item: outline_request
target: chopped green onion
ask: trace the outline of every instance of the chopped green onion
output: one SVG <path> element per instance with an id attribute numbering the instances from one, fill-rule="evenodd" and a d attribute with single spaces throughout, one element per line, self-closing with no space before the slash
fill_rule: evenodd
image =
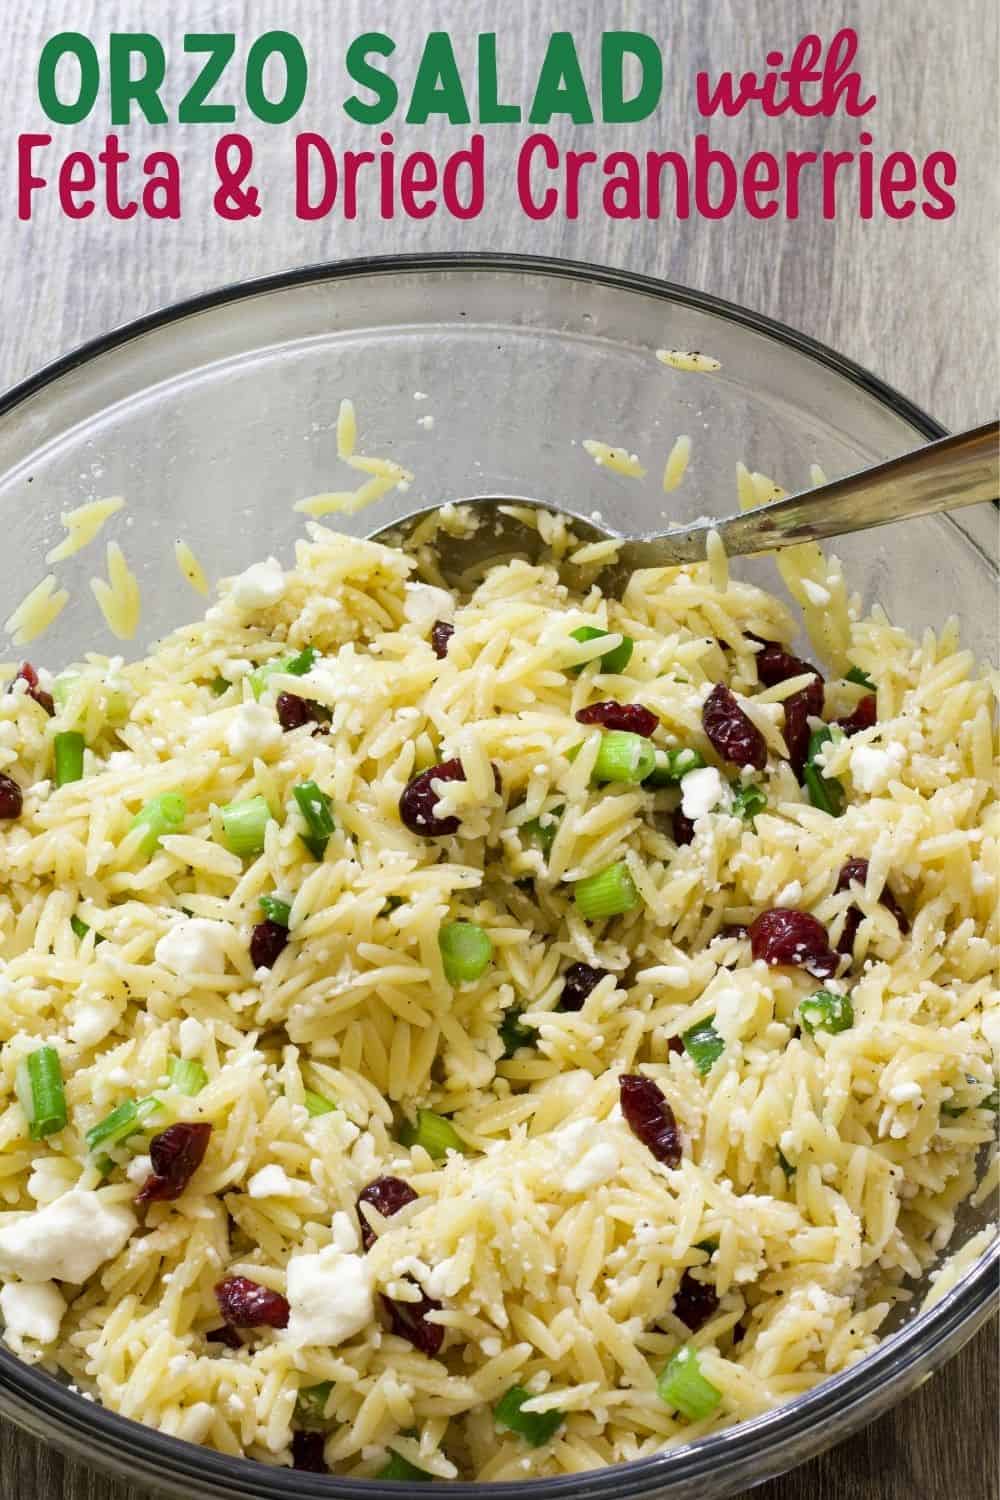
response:
<path id="1" fill-rule="evenodd" d="M 70 919 L 70 925 L 72 930 L 78 939 L 82 941 L 90 930 L 90 927 L 74 914 Z M 95 946 L 105 941 L 104 936 L 95 932 Z"/>
<path id="2" fill-rule="evenodd" d="M 130 1136 L 144 1129 L 146 1121 L 162 1109 L 160 1102 L 154 1098 L 146 1098 L 139 1101 L 127 1100 L 118 1106 L 88 1131 L 85 1137 L 87 1147 L 91 1152 L 99 1145 L 115 1146 L 122 1143 Z"/>
<path id="3" fill-rule="evenodd" d="M 648 738 L 631 732 L 610 730 L 602 733 L 592 775 L 595 782 L 612 782 L 635 784 L 642 782 L 655 769 L 655 749 Z"/>
<path id="4" fill-rule="evenodd" d="M 682 1034 L 681 1039 L 685 1050 L 694 1063 L 699 1073 L 703 1075 L 707 1074 L 725 1049 L 725 1041 L 714 1028 L 714 1015 L 705 1020 L 697 1023 Z"/>
<path id="5" fill-rule="evenodd" d="M 719 1249 L 719 1243 L 717 1240 L 707 1239 L 696 1243 L 693 1248 L 698 1249 L 710 1257 Z"/>
<path id="6" fill-rule="evenodd" d="M 59 710 L 64 710 L 76 686 L 80 680 L 80 674 L 75 672 L 65 672 L 56 677 L 53 682 L 51 690 L 54 701 Z"/>
<path id="7" fill-rule="evenodd" d="M 220 675 L 217 675 L 211 682 L 209 686 L 213 696 L 220 697 L 228 690 L 231 685 L 229 681 Z"/>
<path id="8" fill-rule="evenodd" d="M 231 803 L 220 809 L 225 839 L 230 851 L 242 858 L 258 856 L 264 849 L 266 827 L 272 816 L 268 803 L 262 794 L 251 798 Z"/>
<path id="9" fill-rule="evenodd" d="M 841 736 L 839 732 L 835 734 L 832 726 L 825 726 L 811 733 L 806 761 L 801 775 L 812 805 L 831 816 L 838 817 L 843 814 L 845 805 L 844 788 L 838 779 L 825 777 L 817 763 L 817 757 L 826 744 Z"/>
<path id="10" fill-rule="evenodd" d="M 109 1155 L 101 1155 L 94 1160 L 93 1165 L 98 1172 L 102 1180 L 106 1179 L 114 1169 L 117 1164 Z"/>
<path id="11" fill-rule="evenodd" d="M 611 917 L 629 912 L 642 902 L 625 862 L 619 861 L 592 875 L 576 882 L 573 888 L 573 898 L 581 915 L 588 921 Z"/>
<path id="12" fill-rule="evenodd" d="M 537 1032 L 534 1028 L 524 1025 L 520 1019 L 523 1012 L 520 1007 L 513 1006 L 504 1013 L 498 1032 L 504 1046 L 504 1059 L 510 1059 L 520 1047 L 534 1045 L 537 1038 Z"/>
<path id="13" fill-rule="evenodd" d="M 311 669 L 317 655 L 316 649 L 307 646 L 303 651 L 294 656 L 271 660 L 264 663 L 249 674 L 249 681 L 255 699 L 259 699 L 264 691 L 271 676 L 282 674 L 298 676 L 306 675 Z"/>
<path id="14" fill-rule="evenodd" d="M 614 647 L 600 657 L 601 670 L 606 673 L 617 674 L 623 673 L 631 658 L 634 647 L 634 639 L 623 635 L 620 644 Z M 581 643 L 606 637 L 612 632 L 590 626 L 581 626 L 571 632 L 571 637 Z M 588 662 L 572 667 L 573 673 L 580 673 Z"/>
<path id="15" fill-rule="evenodd" d="M 654 749 L 654 768 L 645 778 L 644 783 L 647 787 L 658 788 L 678 784 L 681 778 L 691 771 L 705 768 L 707 762 L 698 750 L 688 747 L 681 747 L 670 749 Z"/>
<path id="16" fill-rule="evenodd" d="M 168 1062 L 168 1074 L 170 1083 L 184 1096 L 194 1097 L 208 1084 L 208 1075 L 202 1063 L 198 1060 L 173 1057 Z"/>
<path id="17" fill-rule="evenodd" d="M 66 731 L 56 735 L 54 739 L 54 780 L 57 788 L 82 779 L 85 742 L 82 734 L 75 731 Z"/>
<path id="18" fill-rule="evenodd" d="M 753 782 L 735 787 L 733 792 L 732 811 L 734 815 L 741 818 L 752 826 L 756 817 L 767 805 L 766 795 L 761 787 Z"/>
<path id="19" fill-rule="evenodd" d="M 445 976 L 450 984 L 454 985 L 478 979 L 488 968 L 493 955 L 493 944 L 487 932 L 478 924 L 465 921 L 454 921 L 440 928 L 438 940 Z"/>
<path id="20" fill-rule="evenodd" d="M 1000 1087 L 994 1087 L 994 1089 L 982 1099 L 977 1107 L 988 1110 L 994 1113 L 1000 1113 Z"/>
<path id="21" fill-rule="evenodd" d="M 16 1092 L 26 1115 L 31 1139 L 37 1141 L 63 1129 L 67 1123 L 67 1112 L 60 1059 L 56 1048 L 47 1045 L 34 1050 L 18 1065 L 15 1081 Z"/>
<path id="22" fill-rule="evenodd" d="M 811 1034 L 819 1030 L 837 1034 L 851 1027 L 854 1021 L 854 1010 L 849 996 L 837 994 L 826 990 L 820 990 L 800 1002 L 798 1009 L 801 1024 Z"/>
<path id="23" fill-rule="evenodd" d="M 870 692 L 876 692 L 876 685 L 864 670 L 856 666 L 852 666 L 850 670 L 846 673 L 846 680 L 850 682 L 863 687 Z"/>
<path id="24" fill-rule="evenodd" d="M 140 852 L 145 856 L 150 856 L 165 835 L 175 833 L 182 827 L 186 813 L 186 801 L 180 793 L 168 792 L 154 797 L 144 804 L 133 820 L 132 828 L 143 828 L 143 835 L 139 845 Z"/>
<path id="25" fill-rule="evenodd" d="M 532 1393 L 524 1387 L 515 1385 L 507 1391 L 494 1408 L 494 1418 L 499 1425 L 506 1427 L 526 1439 L 532 1446 L 539 1447 L 548 1442 L 565 1419 L 565 1413 L 557 1409 L 540 1413 L 523 1411 L 524 1404 L 532 1398 Z"/>
<path id="26" fill-rule="evenodd" d="M 326 1097 L 308 1089 L 304 1089 L 304 1105 L 310 1117 L 317 1117 L 336 1110 L 337 1105 Z"/>
<path id="27" fill-rule="evenodd" d="M 559 820 L 565 808 L 560 807 L 524 823 L 518 829 L 522 845 L 536 848 L 547 858 L 558 831 Z"/>
<path id="28" fill-rule="evenodd" d="M 776 1148 L 778 1161 L 787 1181 L 790 1181 L 791 1177 L 795 1175 L 797 1167 L 788 1160 L 780 1148 Z"/>
<path id="29" fill-rule="evenodd" d="M 692 1345 L 686 1345 L 675 1354 L 657 1379 L 657 1392 L 665 1403 L 692 1421 L 699 1421 L 709 1416 L 722 1401 L 722 1393 L 703 1376 L 697 1351 Z"/>
<path id="30" fill-rule="evenodd" d="M 333 1381 L 325 1381 L 315 1385 L 299 1389 L 296 1397 L 294 1415 L 297 1426 L 310 1427 L 322 1426 L 325 1422 L 325 1410 L 327 1401 L 333 1389 Z"/>
<path id="31" fill-rule="evenodd" d="M 966 1107 L 953 1105 L 948 1102 L 944 1102 L 941 1106 L 941 1113 L 950 1118 L 958 1118 L 966 1113 Z"/>
<path id="32" fill-rule="evenodd" d="M 390 1451 L 390 1458 L 384 1467 L 375 1475 L 375 1479 L 409 1482 L 433 1482 L 433 1475 L 417 1468 L 401 1455 L 394 1451 Z"/>
<path id="33" fill-rule="evenodd" d="M 387 917 L 395 911 L 405 904 L 405 898 L 395 895 L 387 897 L 380 911 L 379 915 L 383 917 Z"/>
<path id="34" fill-rule="evenodd" d="M 267 919 L 287 928 L 290 916 L 291 904 L 279 897 L 272 895 L 264 895 L 259 898 L 259 905 Z"/>
<path id="35" fill-rule="evenodd" d="M 405 1120 L 399 1131 L 399 1142 L 408 1148 L 418 1145 L 423 1147 L 433 1159 L 443 1159 L 448 1150 L 465 1151 L 463 1142 L 448 1118 L 426 1109 L 418 1109 L 416 1123 Z"/>
<path id="36" fill-rule="evenodd" d="M 329 839 L 335 828 L 329 797 L 311 780 L 293 787 L 293 794 L 309 831 L 301 837 L 310 853 L 317 862 L 322 862 Z"/>

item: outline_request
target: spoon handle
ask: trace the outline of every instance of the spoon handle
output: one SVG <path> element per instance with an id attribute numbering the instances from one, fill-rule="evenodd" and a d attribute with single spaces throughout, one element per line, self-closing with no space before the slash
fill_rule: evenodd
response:
<path id="1" fill-rule="evenodd" d="M 629 568 L 654 567 L 704 559 L 708 531 L 717 531 L 729 556 L 772 550 L 878 526 L 889 522 L 995 500 L 1000 496 L 1000 424 L 994 421 L 969 431 L 946 437 L 900 457 L 771 504 L 720 520 L 625 543 L 619 560 Z"/>

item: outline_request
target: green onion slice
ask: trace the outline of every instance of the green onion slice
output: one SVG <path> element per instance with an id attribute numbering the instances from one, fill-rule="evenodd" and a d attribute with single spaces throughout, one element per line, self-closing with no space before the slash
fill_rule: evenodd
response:
<path id="1" fill-rule="evenodd" d="M 654 749 L 654 768 L 644 779 L 644 785 L 653 789 L 678 784 L 683 776 L 694 770 L 705 768 L 707 763 L 699 751 L 688 746 L 670 749 Z"/>
<path id="2" fill-rule="evenodd" d="M 846 673 L 846 680 L 852 683 L 863 687 L 870 692 L 876 692 L 876 685 L 864 670 L 856 666 L 852 666 L 850 670 Z"/>
<path id="3" fill-rule="evenodd" d="M 408 1148 L 418 1145 L 423 1147 L 433 1159 L 443 1159 L 448 1150 L 465 1151 L 464 1143 L 448 1118 L 426 1109 L 418 1109 L 416 1123 L 405 1120 L 399 1131 L 399 1142 Z"/>
<path id="4" fill-rule="evenodd" d="M 614 783 L 637 784 L 642 782 L 655 770 L 655 750 L 649 739 L 631 732 L 610 730 L 602 733 L 600 742 L 592 773 L 593 781 L 600 783 Z"/>
<path id="5" fill-rule="evenodd" d="M 665 1403 L 692 1421 L 699 1421 L 709 1416 L 720 1404 L 723 1394 L 702 1375 L 698 1353 L 692 1345 L 686 1345 L 675 1354 L 657 1379 L 657 1392 Z"/>
<path id="6" fill-rule="evenodd" d="M 310 671 L 317 657 L 317 651 L 309 645 L 296 655 L 267 661 L 250 673 L 248 678 L 255 699 L 259 699 L 267 686 L 268 679 L 276 674 L 303 676 Z"/>
<path id="7" fill-rule="evenodd" d="M 325 1410 L 328 1399 L 333 1389 L 333 1381 L 324 1381 L 312 1386 L 299 1389 L 296 1398 L 294 1413 L 296 1425 L 310 1428 L 325 1425 Z"/>
<path id="8" fill-rule="evenodd" d="M 817 758 L 824 745 L 839 737 L 831 726 L 825 726 L 810 735 L 807 757 L 802 774 L 802 781 L 806 788 L 811 804 L 831 816 L 838 817 L 843 814 L 845 806 L 844 788 L 838 779 L 824 776 L 817 763 Z"/>
<path id="9" fill-rule="evenodd" d="M 287 928 L 289 923 L 291 904 L 283 899 L 274 895 L 264 895 L 259 898 L 259 905 L 264 914 L 265 918 Z"/>
<path id="10" fill-rule="evenodd" d="M 738 785 L 733 790 L 732 813 L 753 826 L 755 817 L 768 805 L 766 795 L 761 787 L 753 782 L 742 785 Z"/>
<path id="11" fill-rule="evenodd" d="M 100 1145 L 113 1146 L 123 1143 L 130 1136 L 143 1130 L 147 1121 L 163 1108 L 156 1098 L 146 1098 L 138 1101 L 130 1099 L 120 1104 L 86 1133 L 85 1139 L 88 1150 L 93 1151 Z"/>
<path id="12" fill-rule="evenodd" d="M 854 1021 L 854 1012 L 850 997 L 821 989 L 800 1002 L 798 1009 L 800 1021 L 805 1030 L 811 1034 L 821 1030 L 830 1033 L 838 1033 L 850 1028 Z"/>
<path id="13" fill-rule="evenodd" d="M 532 1393 L 523 1387 L 515 1385 L 507 1391 L 494 1408 L 494 1417 L 496 1422 L 521 1436 L 533 1446 L 539 1447 L 548 1442 L 565 1419 L 565 1413 L 556 1409 L 540 1413 L 523 1411 L 524 1404 L 532 1398 Z"/>
<path id="14" fill-rule="evenodd" d="M 322 862 L 329 839 L 335 828 L 330 799 L 318 786 L 315 781 L 311 780 L 293 787 L 293 795 L 307 826 L 308 832 L 302 835 L 303 841 L 313 858 L 318 862 Z"/>
<path id="15" fill-rule="evenodd" d="M 144 804 L 133 820 L 132 829 L 141 828 L 143 833 L 139 846 L 140 852 L 147 857 L 151 856 L 163 836 L 177 832 L 182 827 L 187 810 L 184 796 L 175 792 L 166 792 L 154 797 Z"/>
<path id="16" fill-rule="evenodd" d="M 304 1105 L 310 1117 L 317 1117 L 335 1111 L 337 1106 L 334 1102 L 318 1093 L 305 1088 L 304 1093 Z"/>
<path id="17" fill-rule="evenodd" d="M 523 1012 L 520 1007 L 514 1006 L 505 1011 L 498 1030 L 499 1035 L 504 1045 L 504 1059 L 510 1059 L 519 1048 L 534 1045 L 537 1039 L 537 1031 L 533 1028 L 523 1024 L 520 1018 Z"/>
<path id="18" fill-rule="evenodd" d="M 523 846 L 536 848 L 547 858 L 558 831 L 559 821 L 564 811 L 562 806 L 521 824 L 518 833 Z"/>
<path id="19" fill-rule="evenodd" d="M 67 731 L 56 734 L 54 741 L 54 780 L 56 788 L 81 780 L 83 776 L 84 753 L 85 743 L 82 734 L 75 731 Z"/>
<path id="20" fill-rule="evenodd" d="M 488 969 L 493 953 L 493 945 L 488 933 L 478 924 L 466 921 L 455 921 L 445 925 L 440 929 L 438 941 L 445 975 L 450 984 L 456 985 L 478 979 Z"/>
<path id="21" fill-rule="evenodd" d="M 15 1077 L 15 1089 L 28 1121 L 30 1138 L 37 1141 L 63 1129 L 67 1123 L 67 1113 L 60 1058 L 55 1047 L 46 1045 L 33 1051 L 18 1066 Z"/>
<path id="22" fill-rule="evenodd" d="M 627 913 L 640 904 L 641 900 L 625 861 L 619 861 L 593 875 L 576 882 L 573 888 L 573 898 L 580 913 L 585 920 L 592 921 Z"/>
<path id="23" fill-rule="evenodd" d="M 706 1075 L 725 1050 L 725 1041 L 714 1028 L 714 1015 L 690 1027 L 681 1037 L 684 1048 L 700 1074 Z"/>
<path id="24" fill-rule="evenodd" d="M 251 798 L 231 803 L 220 809 L 225 840 L 231 852 L 242 858 L 255 857 L 264 851 L 266 827 L 272 816 L 268 803 L 263 795 L 259 794 Z"/>
<path id="25" fill-rule="evenodd" d="M 182 1095 L 195 1097 L 208 1083 L 208 1075 L 202 1063 L 198 1060 L 171 1057 L 168 1064 L 168 1074 L 170 1082 Z"/>
<path id="26" fill-rule="evenodd" d="M 623 635 L 620 643 L 605 653 L 599 658 L 601 670 L 606 673 L 621 674 L 625 670 L 633 654 L 634 642 L 632 638 Z M 580 642 L 586 642 L 606 637 L 613 633 L 602 629 L 590 626 L 581 626 L 571 632 L 572 638 Z M 571 668 L 574 673 L 580 673 L 587 662 Z"/>
<path id="27" fill-rule="evenodd" d="M 391 1451 L 389 1460 L 381 1470 L 375 1475 L 375 1479 L 409 1482 L 432 1482 L 433 1476 L 415 1466 L 395 1451 Z"/>
<path id="28" fill-rule="evenodd" d="M 210 691 L 212 692 L 213 696 L 220 697 L 229 689 L 231 683 L 221 675 L 217 675 L 209 684 Z"/>

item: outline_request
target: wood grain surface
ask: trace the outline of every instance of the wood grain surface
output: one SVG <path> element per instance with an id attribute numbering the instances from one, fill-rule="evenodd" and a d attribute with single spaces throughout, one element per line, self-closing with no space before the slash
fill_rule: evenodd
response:
<path id="1" fill-rule="evenodd" d="M 995 105 L 998 8 L 995 0 L 846 0 L 833 11 L 818 0 L 507 0 L 399 0 L 374 8 L 362 0 L 0 0 L 5 63 L 0 135 L 0 387 L 6 387 L 83 340 L 166 303 L 213 286 L 307 262 L 394 251 L 490 249 L 562 256 L 617 265 L 672 279 L 749 305 L 822 339 L 871 368 L 950 426 L 970 425 L 994 414 L 998 372 L 995 231 L 1000 206 Z M 877 152 L 949 150 L 958 158 L 957 214 L 948 221 L 823 218 L 816 195 L 807 193 L 800 219 L 610 223 L 589 198 L 579 219 L 530 223 L 511 208 L 510 168 L 526 127 L 493 127 L 487 135 L 492 191 L 482 218 L 464 226 L 442 217 L 384 223 L 370 211 L 356 221 L 297 222 L 291 211 L 290 143 L 296 128 L 326 133 L 337 148 L 371 146 L 370 132 L 349 122 L 339 107 L 350 90 L 342 64 L 349 39 L 376 26 L 396 37 L 395 74 L 406 81 L 428 29 L 449 29 L 462 63 L 471 62 L 477 32 L 496 30 L 506 96 L 529 98 L 545 39 L 553 29 L 573 29 L 592 77 L 601 30 L 622 27 L 652 32 L 666 47 L 666 86 L 659 114 L 642 125 L 553 128 L 559 138 L 579 149 L 684 149 L 696 132 L 692 82 L 695 69 L 752 69 L 771 46 L 789 48 L 804 31 L 857 26 L 865 81 L 880 101 L 867 121 Z M 171 105 L 192 77 L 180 43 L 185 31 L 233 30 L 238 65 L 253 38 L 273 26 L 292 30 L 303 40 L 311 65 L 309 103 L 297 122 L 276 128 L 239 118 L 259 149 L 254 179 L 263 189 L 264 213 L 255 221 L 227 224 L 210 213 L 215 126 L 133 126 L 121 132 L 122 144 L 139 158 L 149 149 L 174 149 L 182 156 L 184 212 L 178 223 L 113 222 L 102 209 L 76 224 L 61 218 L 53 194 L 42 194 L 31 222 L 16 219 L 14 175 L 18 132 L 49 130 L 34 95 L 37 58 L 44 39 L 64 28 L 90 33 L 102 51 L 109 30 L 148 29 L 168 48 Z M 997 1491 L 997 1340 L 994 1325 L 904 1405 L 835 1451 L 754 1492 L 762 1500 L 983 1500 Z M 4 1425 L 0 1439 L 0 1500 L 145 1500 L 139 1491 L 108 1481 Z M 857 149 L 858 121 L 740 118 L 711 124 L 712 142 L 740 158 L 754 149 Z M 104 96 L 95 115 L 78 127 L 53 127 L 50 167 L 70 148 L 99 149 L 108 129 Z M 402 147 L 438 149 L 464 143 L 465 127 L 397 127 Z"/>

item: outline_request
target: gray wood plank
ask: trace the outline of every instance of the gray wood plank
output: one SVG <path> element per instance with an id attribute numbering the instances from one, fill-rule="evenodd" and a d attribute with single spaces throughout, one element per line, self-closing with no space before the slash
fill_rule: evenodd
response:
<path id="1" fill-rule="evenodd" d="M 183 0 L 139 9 L 127 0 L 2 0 L 6 57 L 4 114 L 0 124 L 0 191 L 9 210 L 0 224 L 0 388 L 89 337 L 179 297 L 293 264 L 368 253 L 452 249 L 523 251 L 608 263 L 667 277 L 754 307 L 828 342 L 890 381 L 949 425 L 969 425 L 994 413 L 998 371 L 994 234 L 1000 206 L 993 99 L 997 69 L 996 0 L 898 0 L 891 6 L 843 0 L 835 21 L 860 28 L 862 69 L 880 104 L 868 121 L 877 151 L 950 149 L 959 158 L 958 213 L 944 224 L 865 222 L 852 213 L 824 221 L 815 194 L 806 195 L 800 220 L 610 224 L 588 203 L 580 220 L 530 224 L 513 210 L 509 182 L 521 128 L 488 132 L 492 187 L 485 215 L 471 226 L 440 219 L 386 224 L 370 213 L 356 222 L 299 223 L 290 214 L 286 175 L 291 131 L 247 126 L 259 146 L 257 180 L 266 187 L 265 212 L 258 221 L 229 225 L 209 213 L 213 127 L 134 127 L 122 142 L 137 155 L 153 147 L 178 150 L 184 165 L 184 217 L 179 224 L 113 223 L 100 211 L 77 225 L 62 221 L 49 194 L 28 224 L 13 217 L 13 166 L 17 131 L 45 128 L 32 89 L 42 40 L 64 27 L 104 36 L 110 29 L 153 28 L 177 59 L 185 30 L 232 29 L 240 52 L 265 28 L 284 26 L 301 36 L 311 57 L 313 107 L 299 125 L 328 133 L 339 148 L 370 145 L 365 132 L 338 113 L 347 88 L 340 59 L 347 39 L 381 22 L 397 38 L 397 76 L 410 76 L 419 40 L 432 26 L 450 28 L 464 61 L 476 31 L 498 29 L 506 92 L 523 98 L 549 31 L 571 25 L 592 66 L 601 29 L 619 24 L 656 33 L 667 46 L 667 90 L 659 116 L 643 127 L 582 127 L 571 143 L 597 150 L 683 147 L 695 131 L 691 80 L 696 66 L 741 70 L 758 65 L 765 46 L 790 45 L 805 29 L 832 29 L 830 10 L 798 0 L 631 0 L 607 9 L 583 0 L 523 0 L 500 9 L 488 0 L 415 0 L 374 13 L 364 0 Z M 758 1492 L 762 1500 L 938 1500 L 977 1500 L 996 1490 L 997 1333 L 983 1332 L 942 1374 L 867 1432 Z M 143 1500 L 137 1491 L 105 1480 L 4 1426 L 0 1454 L 0 1495 L 18 1500 Z M 743 118 L 711 124 L 711 138 L 738 157 L 757 147 L 857 149 L 857 125 L 844 120 L 767 122 Z M 55 130 L 57 146 L 99 149 L 106 114 L 71 130 Z M 406 146 L 459 146 L 465 130 L 432 126 L 406 133 Z"/>

